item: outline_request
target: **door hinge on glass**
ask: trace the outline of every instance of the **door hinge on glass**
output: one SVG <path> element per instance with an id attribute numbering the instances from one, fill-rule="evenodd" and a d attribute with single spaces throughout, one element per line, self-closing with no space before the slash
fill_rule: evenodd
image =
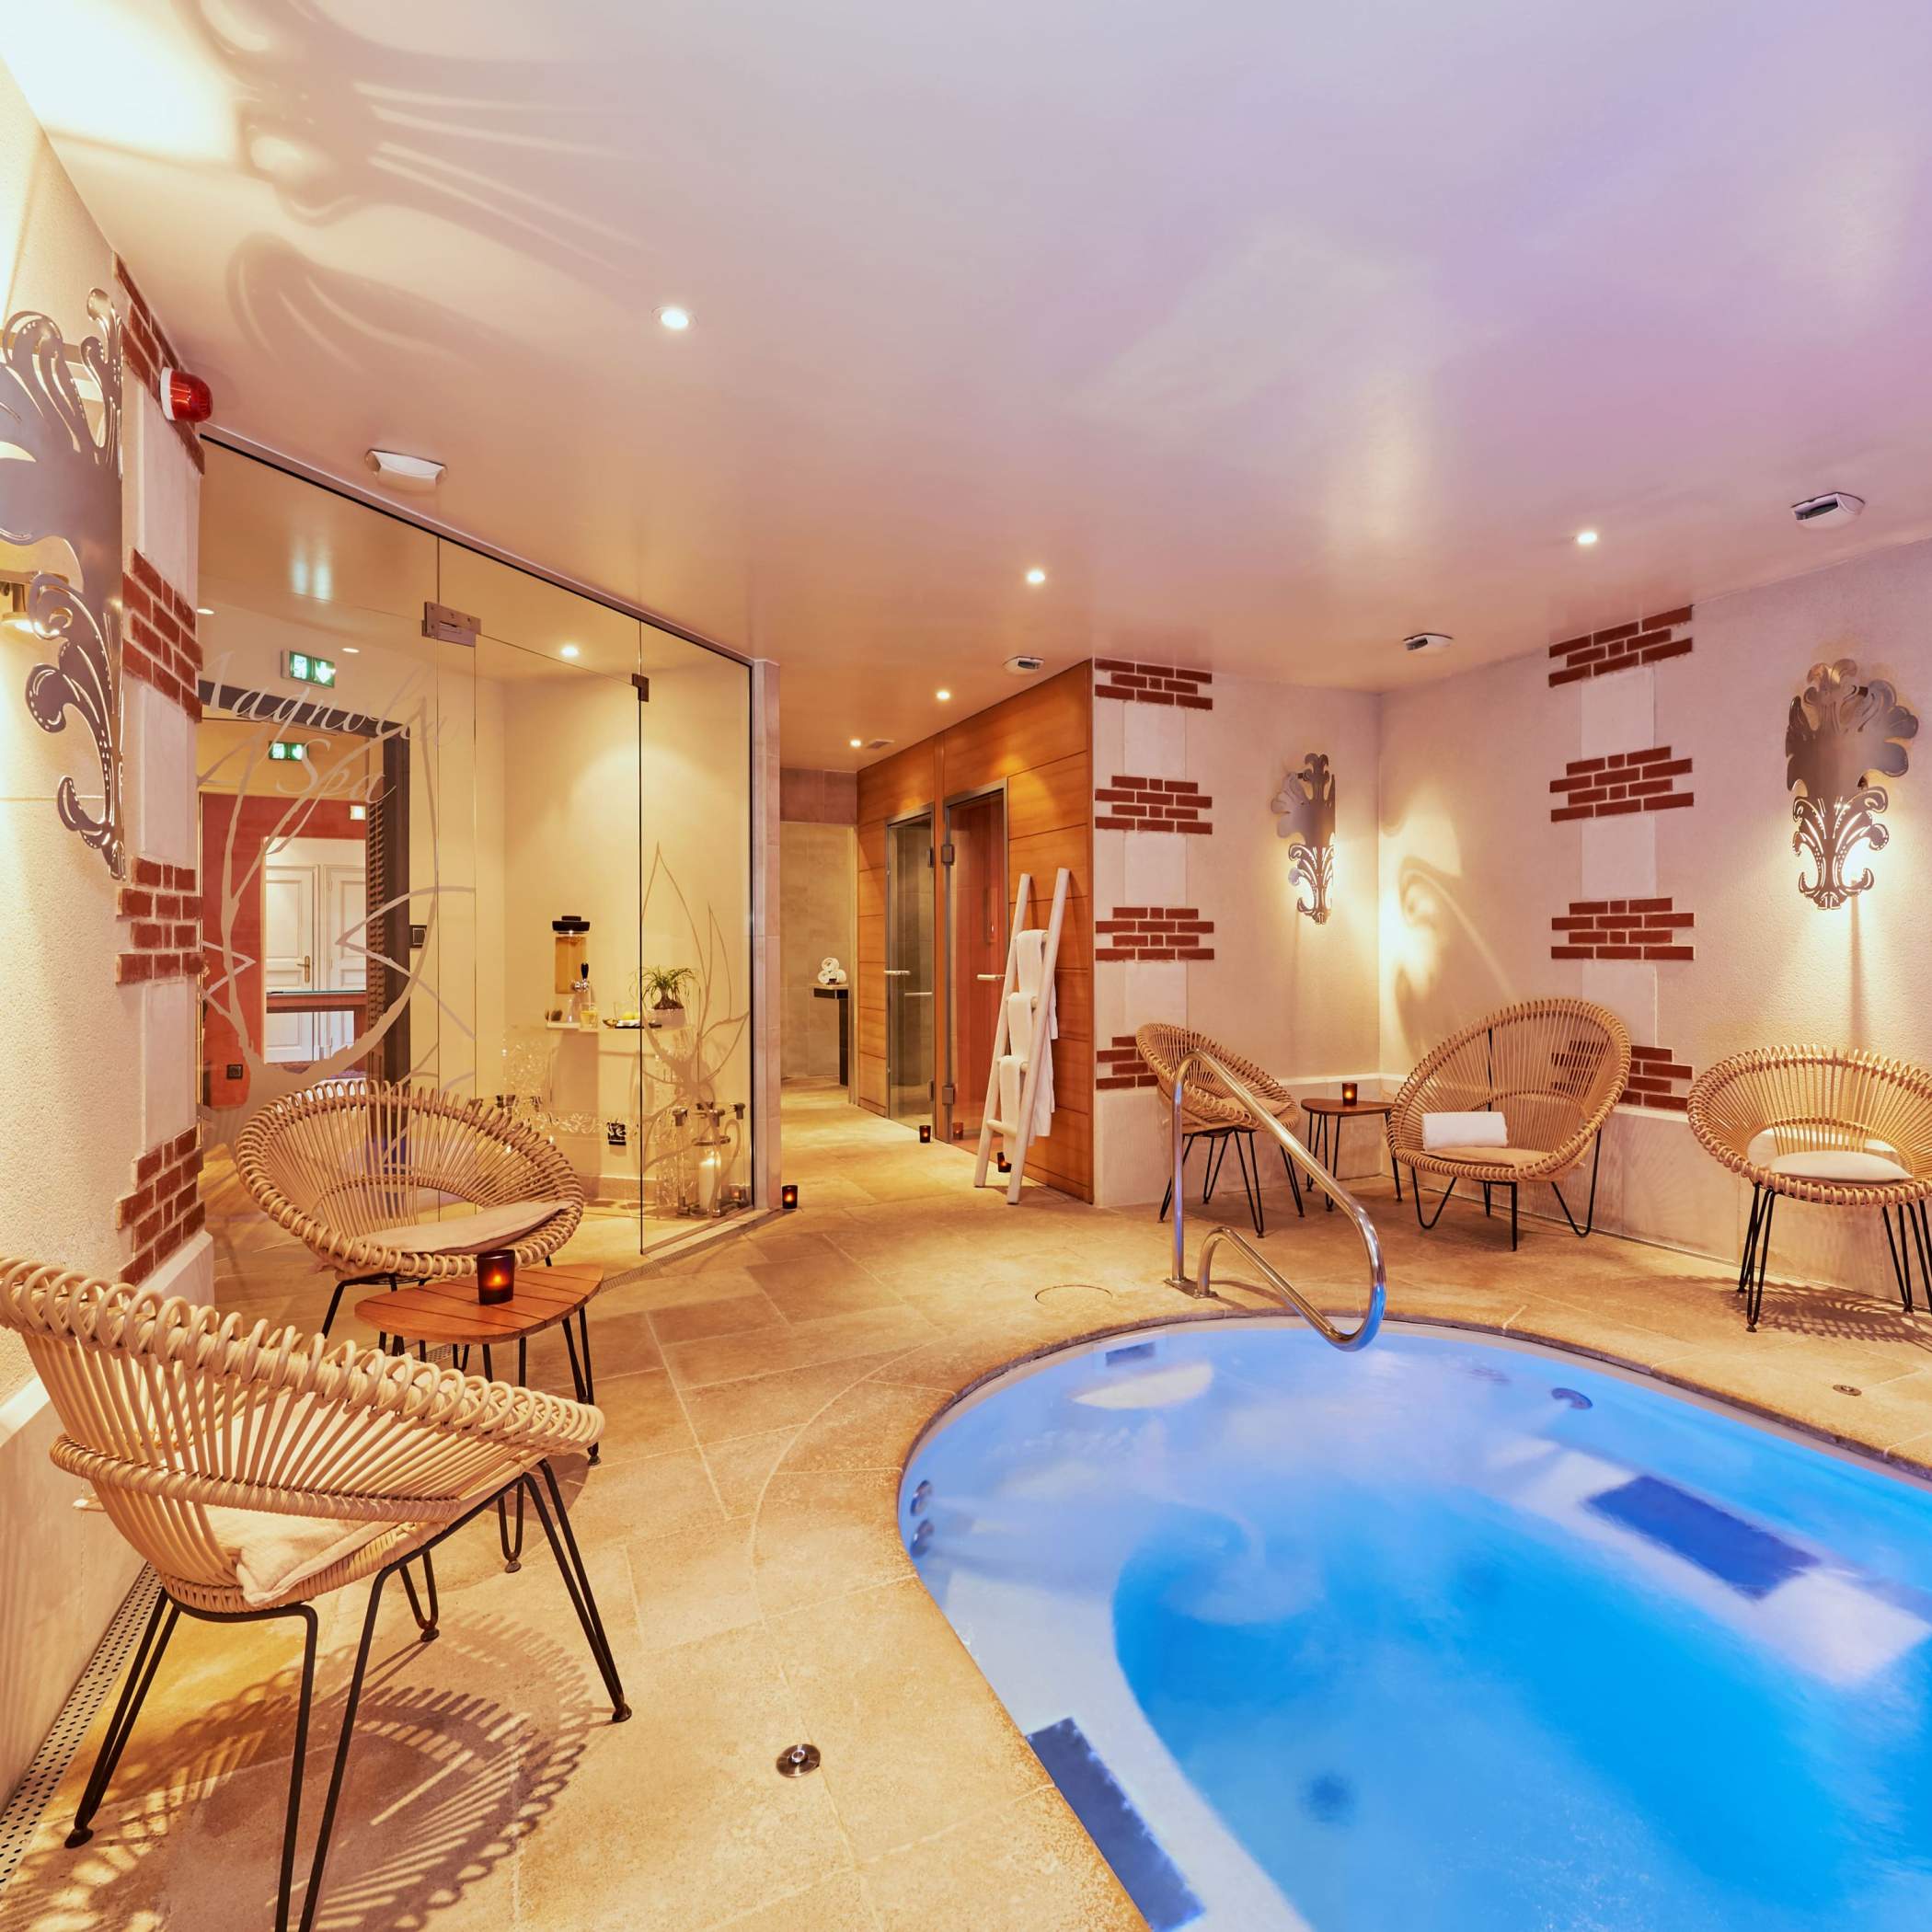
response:
<path id="1" fill-rule="evenodd" d="M 955 864 L 955 845 L 949 841 L 942 844 L 939 849 L 940 863 L 947 866 Z"/>
<path id="2" fill-rule="evenodd" d="M 480 627 L 479 619 L 473 615 L 426 599 L 423 607 L 422 634 L 425 638 L 474 648 Z"/>
<path id="3" fill-rule="evenodd" d="M 650 703 L 650 677 L 642 673 L 632 673 L 631 681 L 638 693 L 638 702 L 643 703 Z"/>
<path id="4" fill-rule="evenodd" d="M 944 1104 L 950 1107 L 956 1104 L 957 1097 L 955 1084 L 949 1081 L 943 1085 L 941 1095 Z"/>

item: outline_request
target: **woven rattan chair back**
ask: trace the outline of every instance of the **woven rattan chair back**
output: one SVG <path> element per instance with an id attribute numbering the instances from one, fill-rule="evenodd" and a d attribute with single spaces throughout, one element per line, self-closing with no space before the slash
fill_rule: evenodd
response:
<path id="1" fill-rule="evenodd" d="M 1189 1053 L 1203 1050 L 1215 1055 L 1278 1116 L 1292 1110 L 1295 1103 L 1290 1091 L 1264 1069 L 1202 1032 L 1165 1023 L 1150 1023 L 1138 1028 L 1134 1041 L 1142 1060 L 1155 1075 L 1162 1097 L 1171 1103 L 1175 1080 Z M 1207 1126 L 1247 1123 L 1250 1116 L 1212 1068 L 1197 1067 L 1189 1077 L 1184 1107 L 1190 1124 Z"/>
<path id="2" fill-rule="evenodd" d="M 599 1411 L 567 1399 L 345 1343 L 331 1349 L 319 1338 L 135 1288 L 26 1260 L 0 1260 L 0 1324 L 20 1334 L 63 1425 L 52 1459 L 90 1484 L 117 1527 L 181 1603 L 222 1613 L 244 1608 L 232 1564 L 210 1529 L 207 1506 L 405 1526 L 357 1553 L 345 1575 L 311 1579 L 299 1593 L 309 1598 L 378 1566 L 417 1528 L 454 1520 L 478 1493 L 509 1482 L 555 1452 L 588 1447 L 602 1429 Z"/>
<path id="3" fill-rule="evenodd" d="M 344 1274 L 401 1273 L 428 1280 L 474 1271 L 474 1254 L 422 1253 L 368 1243 L 366 1234 L 415 1222 L 450 1201 L 483 1207 L 526 1200 L 558 1200 L 564 1210 L 512 1245 L 520 1264 L 540 1261 L 564 1245 L 582 1219 L 583 1190 L 569 1162 L 540 1133 L 504 1111 L 421 1086 L 330 1082 L 274 1101 L 249 1119 L 236 1140 L 236 1169 L 256 1203 L 276 1223 L 298 1236 L 324 1262 Z"/>
<path id="4" fill-rule="evenodd" d="M 1396 1097 L 1387 1125 L 1391 1152 L 1407 1164 L 1434 1165 L 1422 1149 L 1422 1118 L 1426 1113 L 1475 1111 L 1493 1108 L 1504 1115 L 1512 1146 L 1544 1150 L 1546 1158 L 1518 1171 L 1520 1180 L 1560 1174 L 1576 1165 L 1625 1089 L 1630 1064 L 1629 1035 L 1616 1014 L 1581 999 L 1551 998 L 1526 1002 L 1495 1012 L 1443 1042 L 1418 1065 Z"/>
<path id="5" fill-rule="evenodd" d="M 1748 1051 L 1708 1068 L 1695 1079 L 1688 1100 L 1688 1121 L 1699 1143 L 1721 1163 L 1758 1186 L 1819 1204 L 1869 1207 L 1900 1205 L 1923 1200 L 1932 1189 L 1932 1071 L 1873 1052 L 1813 1045 L 1791 1045 Z M 1767 1163 L 1776 1157 L 1825 1151 L 1881 1152 L 1909 1171 L 1903 1181 L 1857 1182 L 1773 1173 Z"/>

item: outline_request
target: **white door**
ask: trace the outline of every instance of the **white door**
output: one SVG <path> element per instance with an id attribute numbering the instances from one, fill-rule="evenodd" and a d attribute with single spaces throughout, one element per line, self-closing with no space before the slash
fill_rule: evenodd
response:
<path id="1" fill-rule="evenodd" d="M 318 897 L 318 867 L 271 862 L 264 867 L 263 888 L 264 984 L 266 993 L 310 989 L 315 983 L 316 926 Z M 314 1015 L 270 1011 L 267 1015 L 264 1040 L 264 1058 L 270 1063 L 311 1064 L 316 1057 Z"/>
<path id="2" fill-rule="evenodd" d="M 359 854 L 355 863 L 327 862 L 320 870 L 321 924 L 318 950 L 321 964 L 316 983 L 318 988 L 329 990 L 362 990 L 365 984 L 367 910 L 365 868 Z M 358 1031 L 361 1015 L 351 1010 L 316 1015 L 316 1058 L 321 1059 L 347 1046 Z"/>

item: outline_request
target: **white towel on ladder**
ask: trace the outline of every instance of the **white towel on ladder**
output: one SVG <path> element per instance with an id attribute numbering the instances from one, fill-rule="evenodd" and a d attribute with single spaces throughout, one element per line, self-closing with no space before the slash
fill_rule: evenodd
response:
<path id="1" fill-rule="evenodd" d="M 1044 995 L 1043 976 L 1045 932 L 1040 929 L 1024 929 L 1015 936 L 1014 948 L 1018 991 L 1009 996 L 1006 1010 L 1009 1052 L 1000 1062 L 1000 1120 L 1017 1126 L 1022 1100 L 1024 1068 L 1037 1053 L 1040 1061 L 1039 1087 L 1032 1130 L 1035 1138 L 1049 1134 L 1054 1101 L 1051 1040 L 1057 1036 L 1057 1014 L 1053 1015 L 1044 1038 L 1036 1025 L 1037 1006 Z M 1015 1154 L 1015 1136 L 1003 1136 L 1003 1146 L 1009 1158 Z"/>

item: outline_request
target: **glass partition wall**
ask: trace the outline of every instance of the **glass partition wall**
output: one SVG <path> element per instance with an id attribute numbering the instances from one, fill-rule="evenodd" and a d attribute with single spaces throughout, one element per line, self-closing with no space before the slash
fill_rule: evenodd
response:
<path id="1" fill-rule="evenodd" d="M 933 979 L 935 919 L 935 877 L 933 864 L 933 814 L 929 809 L 887 825 L 886 1002 L 888 1112 L 891 1118 L 914 1126 L 935 1120 L 935 1003 Z"/>
<path id="2" fill-rule="evenodd" d="M 411 1079 L 512 1108 L 565 1151 L 594 1204 L 573 1250 L 621 1259 L 749 1203 L 751 1184 L 751 693 L 749 666 L 246 456 L 211 446 L 202 500 L 203 719 L 199 729 L 203 946 L 202 1092 L 209 1145 L 218 1148 L 260 1104 L 318 1080 Z"/>
<path id="3" fill-rule="evenodd" d="M 949 1075 L 943 1095 L 947 1136 L 956 1142 L 978 1139 L 997 1035 L 1000 996 L 1005 978 L 1008 920 L 1006 797 L 1003 786 L 948 800 L 942 857 L 947 874 L 946 991 Z"/>

